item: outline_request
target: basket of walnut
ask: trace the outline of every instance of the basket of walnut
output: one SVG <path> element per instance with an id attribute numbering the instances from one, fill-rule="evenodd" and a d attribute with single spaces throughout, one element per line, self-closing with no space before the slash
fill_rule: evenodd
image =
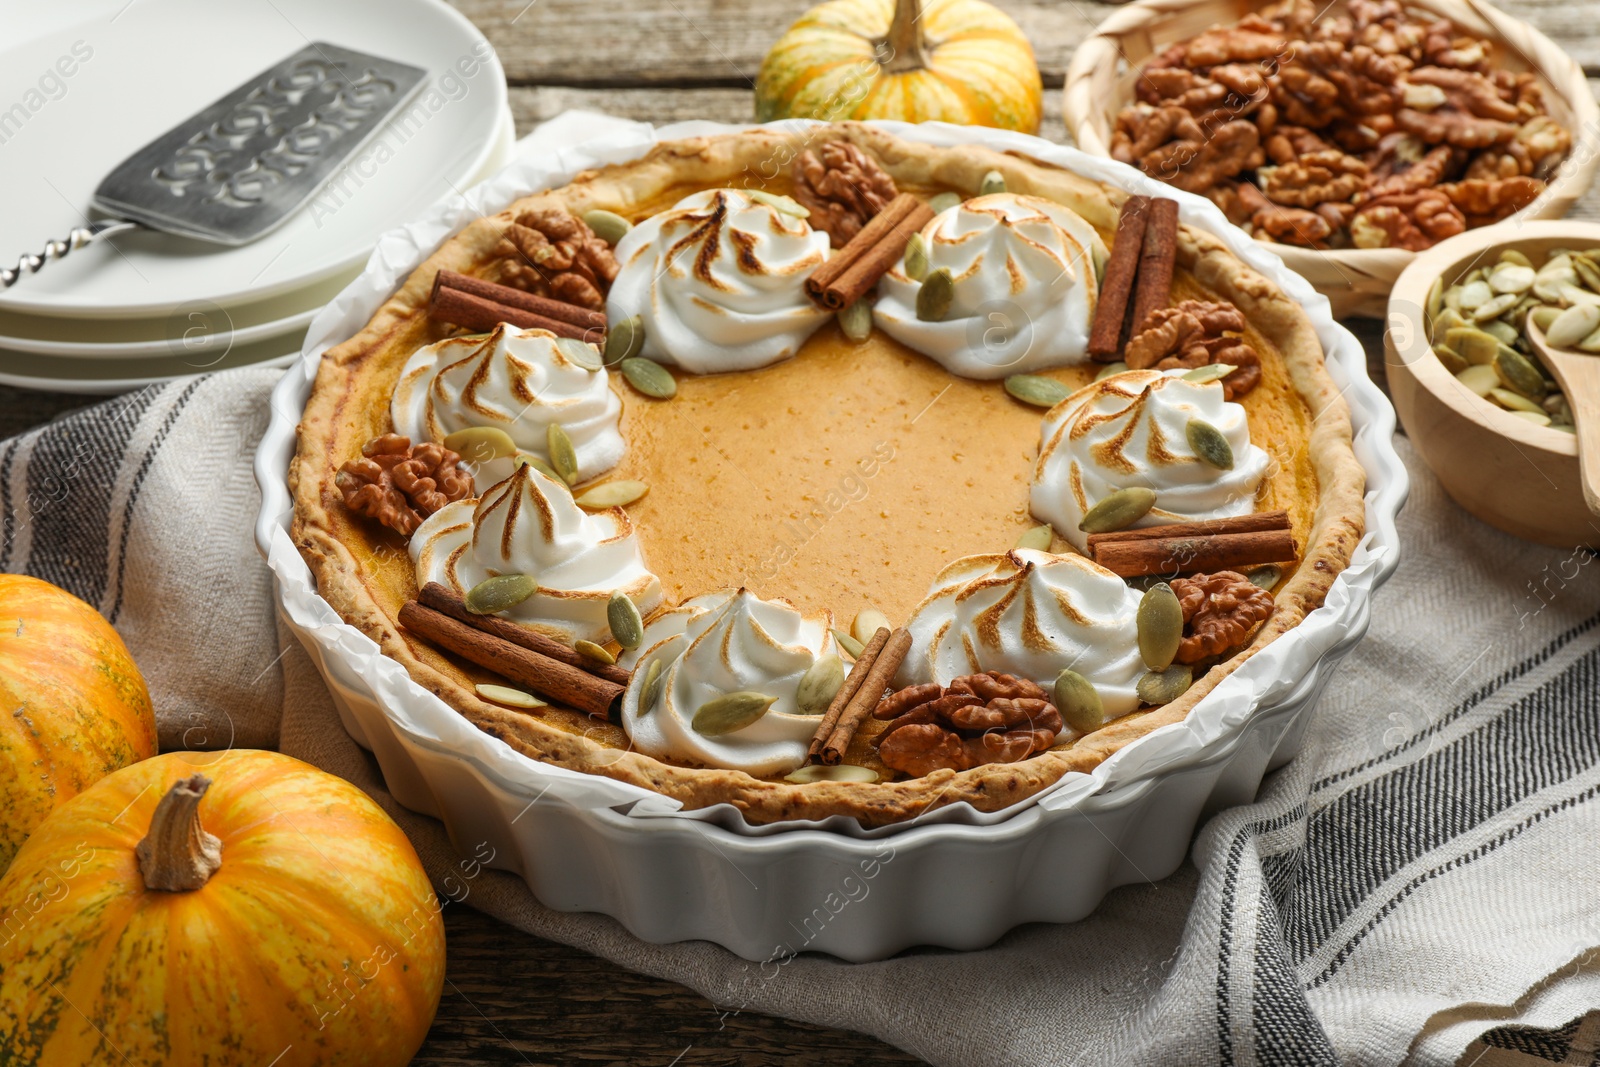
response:
<path id="1" fill-rule="evenodd" d="M 1335 314 L 1382 316 L 1390 288 L 1415 253 L 1464 230 L 1517 218 L 1559 218 L 1589 188 L 1600 162 L 1600 111 L 1578 65 L 1538 30 L 1476 0 L 1339 0 L 1329 6 L 1304 0 L 1138 0 L 1108 17 L 1075 53 L 1065 85 L 1065 122 L 1083 150 L 1120 159 L 1175 187 L 1207 196 L 1331 300 Z"/>

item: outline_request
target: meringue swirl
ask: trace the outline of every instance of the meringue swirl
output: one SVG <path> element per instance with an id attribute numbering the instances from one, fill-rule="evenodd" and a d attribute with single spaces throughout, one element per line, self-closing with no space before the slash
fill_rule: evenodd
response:
<path id="1" fill-rule="evenodd" d="M 766 601 L 742 589 L 703 595 L 659 615 L 646 626 L 640 650 L 631 659 L 634 680 L 624 697 L 621 720 L 637 749 L 649 755 L 742 771 L 758 777 L 787 773 L 804 763 L 820 717 L 798 713 L 795 701 L 798 683 L 816 658 L 837 653 L 830 630 L 831 613 L 806 616 L 785 601 Z M 751 725 L 713 738 L 695 731 L 691 723 L 698 708 L 722 694 L 748 690 L 778 698 L 768 711 Z M 654 706 L 643 715 L 638 714 L 640 691 L 651 661 L 662 661 L 664 674 Z"/>
<path id="2" fill-rule="evenodd" d="M 1003 193 L 978 197 L 943 211 L 924 227 L 929 272 L 947 268 L 954 277 L 954 300 L 942 321 L 920 321 L 916 309 L 920 283 L 905 274 L 903 261 L 882 278 L 874 323 L 896 339 L 965 378 L 986 379 L 1084 361 L 1098 294 L 1095 266 L 1107 253 L 1093 226 L 1065 206 L 1038 197 Z"/>
<path id="3" fill-rule="evenodd" d="M 404 366 L 390 406 L 396 432 L 417 441 L 441 442 L 450 432 L 487 425 L 505 430 L 520 450 L 549 461 L 547 435 L 549 424 L 558 422 L 575 444 L 580 482 L 616 466 L 625 452 L 625 443 L 618 429 L 622 402 L 610 388 L 607 370 L 588 370 L 566 358 L 557 347 L 555 334 L 541 329 L 524 330 L 503 322 L 485 337 L 453 337 L 419 349 Z M 483 462 L 475 472 L 475 486 L 480 494 L 512 473 L 512 457 Z"/>
<path id="4" fill-rule="evenodd" d="M 1156 506 L 1135 525 L 1139 527 L 1250 514 L 1254 509 L 1255 497 L 1268 468 L 1267 452 L 1251 443 L 1246 412 L 1241 405 L 1225 400 L 1221 382 L 1201 384 L 1184 380 L 1182 371 L 1134 370 L 1115 375 L 1080 389 L 1052 409 L 1044 418 L 1040 453 L 1032 479 L 1029 504 L 1032 514 L 1084 551 L 1088 536 L 1077 528 L 1087 510 L 1115 490 L 1140 485 L 1156 492 Z M 1196 417 L 1221 430 L 1233 450 L 1233 469 L 1223 471 L 1201 460 L 1188 443 L 1186 426 Z"/>
<path id="5" fill-rule="evenodd" d="M 621 508 L 588 514 L 578 508 L 565 486 L 525 464 L 479 499 L 453 502 L 424 520 L 408 543 L 419 586 L 438 581 L 462 595 L 486 578 L 513 573 L 536 576 L 539 588 L 530 598 L 501 613 L 507 618 L 570 644 L 580 638 L 600 642 L 610 639 L 606 604 L 617 591 L 630 596 L 642 613 L 653 610 L 662 600 L 661 581 L 646 568 L 630 519 Z"/>
<path id="6" fill-rule="evenodd" d="M 792 356 L 828 315 L 804 294 L 804 279 L 828 257 L 829 236 L 740 190 L 720 189 L 696 193 L 629 230 L 614 250 L 620 267 L 607 299 L 607 317 L 614 323 L 639 314 L 644 325 L 643 355 L 700 374 L 755 369 Z"/>
<path id="7" fill-rule="evenodd" d="M 1141 596 L 1116 575 L 1078 555 L 1014 549 L 1010 553 L 966 556 L 943 569 L 907 624 L 914 643 L 894 682 L 898 686 L 935 682 L 947 686 L 955 677 L 992 670 L 1030 679 L 1049 690 L 1062 670 L 1069 667 L 1095 685 L 1108 717 L 1122 716 L 1140 706 L 1135 684 L 1146 670 L 1138 650 L 1137 612 Z"/>

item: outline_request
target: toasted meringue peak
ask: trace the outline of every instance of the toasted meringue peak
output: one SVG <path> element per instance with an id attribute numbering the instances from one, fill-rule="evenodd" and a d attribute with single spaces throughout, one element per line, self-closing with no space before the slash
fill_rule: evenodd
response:
<path id="1" fill-rule="evenodd" d="M 589 514 L 578 508 L 565 486 L 524 464 L 480 498 L 451 503 L 425 520 L 412 536 L 409 546 L 419 588 L 430 581 L 440 582 L 462 595 L 490 576 L 513 573 L 536 576 L 539 584 L 533 596 L 501 614 L 567 643 L 580 639 L 608 641 L 607 605 L 613 593 L 626 593 L 643 613 L 653 610 L 663 598 L 659 579 L 646 568 L 629 518 L 621 508 Z"/>
<path id="2" fill-rule="evenodd" d="M 921 321 L 916 313 L 919 282 L 908 277 L 900 263 L 883 278 L 874 312 L 875 323 L 894 338 L 938 362 L 953 373 L 969 378 L 988 379 L 1085 361 L 1098 292 L 1094 263 L 1107 253 L 1094 228 L 1065 206 L 1037 197 L 1007 193 L 977 197 L 943 211 L 924 227 L 929 272 L 947 268 L 954 278 L 954 295 L 949 312 L 942 321 Z"/>
<path id="3" fill-rule="evenodd" d="M 629 230 L 615 248 L 620 271 L 610 290 L 607 305 L 608 321 L 617 322 L 637 314 L 642 318 L 645 337 L 641 354 L 697 374 L 753 369 L 789 358 L 828 316 L 804 294 L 804 280 L 829 254 L 829 236 L 738 189 L 716 189 L 696 193 Z"/>
<path id="4" fill-rule="evenodd" d="M 1141 485 L 1156 492 L 1156 506 L 1135 525 L 1139 527 L 1248 514 L 1254 510 L 1255 497 L 1268 468 L 1267 452 L 1251 443 L 1245 408 L 1225 399 L 1220 381 L 1202 384 L 1184 380 L 1182 371 L 1135 370 L 1114 375 L 1080 389 L 1048 412 L 1043 421 L 1041 450 L 1032 479 L 1030 502 L 1032 515 L 1052 526 L 1082 551 L 1088 538 L 1078 527 L 1086 511 L 1115 490 Z M 1230 444 L 1235 462 L 1231 470 L 1221 470 L 1200 459 L 1188 443 L 1187 426 L 1196 417 L 1219 429 Z"/>
<path id="5" fill-rule="evenodd" d="M 504 429 L 520 450 L 548 460 L 547 431 L 550 423 L 560 423 L 575 444 L 580 480 L 590 479 L 618 464 L 626 449 L 618 428 L 622 402 L 610 388 L 607 370 L 589 371 L 566 358 L 558 348 L 553 332 L 501 324 L 487 336 L 450 338 L 419 349 L 404 366 L 390 406 L 396 432 L 417 441 L 442 441 L 450 432 L 482 426 Z M 514 464 L 511 456 L 476 465 L 475 484 L 480 494 L 509 475 Z"/>
<path id="6" fill-rule="evenodd" d="M 971 556 L 955 561 L 938 574 L 928 595 L 906 623 L 914 643 L 895 680 L 898 686 L 935 682 L 945 686 L 956 677 L 993 670 L 1030 679 L 1049 690 L 1062 670 L 1069 667 L 1095 685 L 1108 716 L 1121 716 L 1139 707 L 1135 685 L 1145 669 L 1138 648 L 1136 615 L 1141 596 L 1117 576 L 1079 555 L 1014 549 L 1009 553 Z"/>
<path id="7" fill-rule="evenodd" d="M 622 661 L 632 666 L 635 678 L 624 698 L 622 720 L 636 748 L 649 755 L 744 771 L 757 777 L 785 773 L 803 764 L 820 717 L 797 712 L 796 691 L 800 680 L 817 657 L 836 653 L 828 611 L 809 617 L 783 600 L 768 601 L 742 589 L 706 594 L 657 615 L 646 625 L 640 651 Z M 721 736 L 705 736 L 692 728 L 695 713 L 702 705 L 722 694 L 751 690 L 777 698 L 769 710 L 753 724 Z M 643 683 L 653 661 L 661 661 L 664 674 L 657 699 L 644 715 L 637 713 Z"/>

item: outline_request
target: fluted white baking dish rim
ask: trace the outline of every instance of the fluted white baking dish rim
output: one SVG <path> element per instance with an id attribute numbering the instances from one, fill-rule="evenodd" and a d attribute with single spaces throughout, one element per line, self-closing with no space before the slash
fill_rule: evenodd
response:
<path id="1" fill-rule="evenodd" d="M 636 124 L 627 131 L 518 161 L 468 193 L 442 202 L 424 219 L 392 231 L 379 240 L 365 271 L 311 323 L 299 363 L 290 368 L 272 395 L 272 417 L 255 462 L 263 499 L 255 536 L 276 579 L 282 613 L 328 674 L 337 670 L 347 687 L 376 699 L 390 726 L 412 744 L 465 759 L 499 789 L 571 805 L 643 830 L 663 822 L 688 825 L 719 840 L 804 839 L 826 847 L 893 836 L 897 846 L 924 839 L 921 831 L 953 832 L 958 826 L 981 826 L 988 835 L 1035 807 L 1044 813 L 1105 808 L 1110 803 L 1135 803 L 1151 779 L 1225 758 L 1247 719 L 1267 714 L 1314 679 L 1319 662 L 1340 657 L 1365 632 L 1367 600 L 1396 565 L 1398 544 L 1394 520 L 1408 489 L 1407 475 L 1392 445 L 1394 410 L 1366 376 L 1364 353 L 1356 339 L 1331 318 L 1328 302 L 1266 248 L 1229 224 L 1211 202 L 1161 185 L 1130 168 L 1023 134 L 942 124 L 879 123 L 898 137 L 938 145 L 977 144 L 1038 159 L 1131 191 L 1177 198 L 1183 222 L 1209 230 L 1306 308 L 1326 352 L 1328 370 L 1351 408 L 1357 456 L 1367 472 L 1367 534 L 1321 607 L 1230 675 L 1184 718 L 1128 745 L 1089 774 L 1071 774 L 1031 799 L 999 812 L 983 813 L 960 803 L 908 822 L 867 831 L 847 818 L 753 826 L 731 804 L 685 811 L 674 801 L 637 786 L 532 760 L 475 727 L 421 686 L 317 595 L 309 569 L 287 535 L 293 508 L 286 479 L 296 427 L 323 351 L 355 334 L 426 255 L 473 218 L 495 212 L 521 196 L 566 183 L 583 170 L 638 158 L 655 143 L 759 127 L 687 121 L 654 131 Z M 791 131 L 809 124 L 789 121 L 772 125 Z"/>

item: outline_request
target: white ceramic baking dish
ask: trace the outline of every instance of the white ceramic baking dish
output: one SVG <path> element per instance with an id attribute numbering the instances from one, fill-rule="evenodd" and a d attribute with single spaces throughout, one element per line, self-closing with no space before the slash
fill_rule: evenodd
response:
<path id="1" fill-rule="evenodd" d="M 523 159 L 467 195 L 439 205 L 428 218 L 384 236 L 364 273 L 312 323 L 302 356 L 274 391 L 272 420 L 255 461 L 263 498 L 256 539 L 275 576 L 281 612 L 323 673 L 350 735 L 373 752 L 394 795 L 404 806 L 442 819 L 459 848 L 520 874 L 548 907 L 607 913 L 650 942 L 709 939 L 752 961 L 778 961 L 797 951 L 822 951 L 853 961 L 881 958 L 913 945 L 981 948 L 1022 922 L 1071 922 L 1089 914 L 1111 887 L 1165 877 L 1176 869 L 1203 814 L 1252 799 L 1264 773 L 1292 758 L 1329 673 L 1367 630 L 1371 593 L 1394 569 L 1398 544 L 1393 520 L 1407 492 L 1407 476 L 1392 446 L 1394 411 L 1366 375 L 1363 349 L 1330 315 L 1327 301 L 1202 199 L 1155 185 L 1130 168 L 1025 135 L 938 124 L 884 124 L 896 136 L 943 145 L 974 143 L 1030 156 L 1130 190 L 1178 197 L 1183 221 L 1211 231 L 1305 306 L 1325 348 L 1329 370 L 1351 408 L 1357 455 L 1368 473 L 1366 537 L 1320 609 L 1236 670 L 1184 719 L 1123 749 L 1090 774 L 1073 774 L 1020 806 L 988 815 L 957 805 L 912 823 L 865 831 L 851 820 L 750 826 L 728 805 L 688 812 L 649 790 L 531 760 L 474 727 L 418 684 L 316 595 L 311 573 L 287 536 L 292 506 L 285 479 L 297 424 L 323 351 L 355 333 L 416 265 L 464 223 L 532 191 L 564 184 L 583 169 L 638 158 L 656 141 L 732 131 L 735 127 L 696 122 L 622 133 Z"/>

